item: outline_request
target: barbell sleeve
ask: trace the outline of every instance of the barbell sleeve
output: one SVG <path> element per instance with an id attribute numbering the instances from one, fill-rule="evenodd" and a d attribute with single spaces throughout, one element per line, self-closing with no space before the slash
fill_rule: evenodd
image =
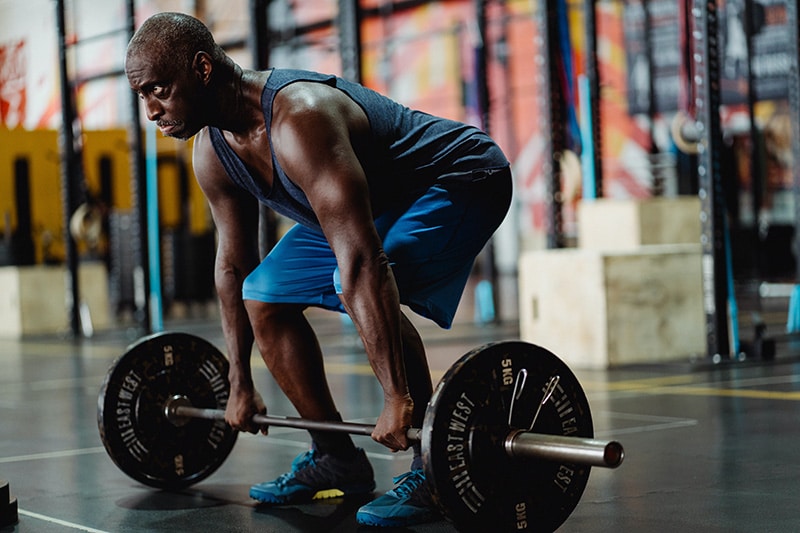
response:
<path id="1" fill-rule="evenodd" d="M 511 430 L 504 440 L 505 452 L 512 458 L 532 458 L 614 468 L 620 465 L 624 457 L 624 451 L 620 443 L 613 441 L 609 442 L 586 438 L 534 433 L 521 430 Z M 255 414 L 252 419 L 255 424 L 268 426 L 287 427 L 299 429 L 341 432 L 357 435 L 370 436 L 374 430 L 374 425 L 349 422 L 318 421 L 295 417 Z M 191 406 L 185 397 L 176 396 L 167 400 L 163 413 L 172 424 L 181 425 L 188 419 L 195 418 L 224 421 L 224 411 L 220 409 L 210 409 Z M 420 442 L 422 429 L 410 428 L 407 433 L 408 440 Z"/>
<path id="2" fill-rule="evenodd" d="M 616 468 L 621 464 L 624 458 L 624 449 L 618 441 L 604 441 L 588 438 L 544 434 L 520 431 L 513 431 L 506 437 L 504 445 L 506 452 L 510 457 L 519 458 L 530 457 L 540 459 L 574 463 L 611 468 Z"/>

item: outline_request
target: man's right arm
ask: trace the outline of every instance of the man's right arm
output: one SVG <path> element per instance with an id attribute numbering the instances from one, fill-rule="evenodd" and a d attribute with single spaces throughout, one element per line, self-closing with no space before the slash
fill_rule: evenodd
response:
<path id="1" fill-rule="evenodd" d="M 242 282 L 259 262 L 257 241 L 258 209 L 255 199 L 234 185 L 227 175 L 212 146 L 207 130 L 203 130 L 195 137 L 193 153 L 193 165 L 196 178 L 208 201 L 218 235 L 218 241 L 215 265 L 215 286 L 220 303 L 221 323 L 230 364 L 229 378 L 231 385 L 231 392 L 226 412 L 226 421 L 235 428 L 255 432 L 259 429 L 250 425 L 250 420 L 255 413 L 264 411 L 263 403 L 254 388 L 250 364 L 250 359 L 253 343 L 253 332 L 242 300 Z"/>

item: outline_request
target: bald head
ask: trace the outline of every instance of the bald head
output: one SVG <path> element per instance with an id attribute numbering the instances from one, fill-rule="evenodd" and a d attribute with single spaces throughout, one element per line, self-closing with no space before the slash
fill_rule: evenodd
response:
<path id="1" fill-rule="evenodd" d="M 215 42 L 208 28 L 196 18 L 180 13 L 165 12 L 155 15 L 145 21 L 130 41 L 125 58 L 125 71 L 130 87 L 142 99 L 149 120 L 156 122 L 163 134 L 181 139 L 188 139 L 207 125 L 223 123 L 235 110 L 235 103 L 239 101 L 243 71 Z"/>
<path id="2" fill-rule="evenodd" d="M 221 47 L 215 43 L 213 36 L 205 25 L 194 17 L 182 13 L 167 12 L 157 14 L 146 20 L 136 32 L 128 45 L 126 56 L 126 63 L 134 58 L 145 56 L 151 61 L 162 66 L 172 65 L 177 68 L 184 68 L 191 65 L 197 52 L 206 52 L 215 63 L 221 64 L 226 62 L 227 57 Z"/>

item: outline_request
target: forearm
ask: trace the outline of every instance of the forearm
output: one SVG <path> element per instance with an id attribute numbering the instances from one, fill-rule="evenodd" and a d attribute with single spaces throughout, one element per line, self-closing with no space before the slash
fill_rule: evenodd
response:
<path id="1" fill-rule="evenodd" d="M 356 327 L 364 345 L 371 366 L 383 389 L 385 399 L 391 401 L 407 397 L 409 393 L 406 371 L 404 363 L 400 330 L 400 307 L 398 290 L 386 255 L 381 251 L 375 258 L 365 261 L 358 266 L 344 269 L 346 274 L 342 276 L 343 289 L 342 300 Z"/>
<path id="2" fill-rule="evenodd" d="M 230 364 L 229 375 L 229 380 L 233 388 L 243 387 L 253 388 L 250 361 L 253 342 L 253 333 L 242 298 L 241 288 L 244 275 L 241 270 L 225 265 L 218 261 L 215 276 L 215 282 L 220 304 L 221 318 L 221 324 L 225 341 Z"/>

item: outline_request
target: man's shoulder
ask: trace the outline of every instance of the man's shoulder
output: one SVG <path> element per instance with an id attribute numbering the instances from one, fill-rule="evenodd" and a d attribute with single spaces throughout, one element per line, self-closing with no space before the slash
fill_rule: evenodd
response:
<path id="1" fill-rule="evenodd" d="M 224 172 L 224 168 L 222 167 L 218 158 L 211 139 L 211 134 L 210 127 L 206 126 L 196 134 L 193 142 L 192 153 L 192 161 L 194 172 L 198 179 L 204 179 L 211 178 Z"/>
<path id="2" fill-rule="evenodd" d="M 197 160 L 198 157 L 206 157 L 211 154 L 213 154 L 213 148 L 211 140 L 210 126 L 205 126 L 194 137 L 192 148 L 193 159 Z"/>
<path id="3" fill-rule="evenodd" d="M 279 82 L 298 80 L 303 80 L 316 81 L 328 79 L 337 77 L 333 74 L 329 74 L 316 71 L 292 68 L 271 68 L 269 79 L 275 82 Z"/>

